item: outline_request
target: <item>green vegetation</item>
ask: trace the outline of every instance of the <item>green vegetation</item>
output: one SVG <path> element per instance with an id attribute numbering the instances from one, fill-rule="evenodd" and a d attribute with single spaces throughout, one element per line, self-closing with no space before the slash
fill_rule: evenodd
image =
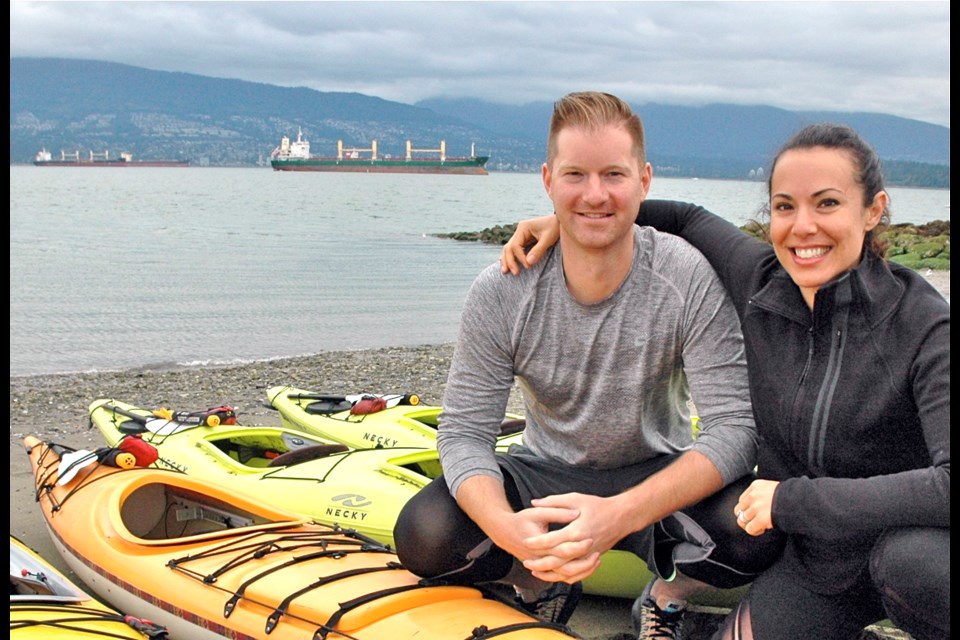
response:
<path id="1" fill-rule="evenodd" d="M 894 224 L 883 236 L 888 242 L 887 256 L 890 260 L 915 269 L 926 268 L 948 270 L 950 266 L 950 221 L 936 221 L 919 226 L 908 224 Z"/>
<path id="2" fill-rule="evenodd" d="M 888 242 L 887 257 L 892 261 L 916 269 L 925 269 L 950 270 L 950 222 L 939 220 L 920 225 L 905 223 L 891 225 L 881 236 Z M 437 237 L 502 245 L 506 243 L 515 231 L 516 224 L 492 226 L 477 232 L 458 232 L 446 234 L 435 234 Z M 764 238 L 765 227 L 754 222 L 740 227 L 744 232 L 760 239 Z"/>
<path id="3" fill-rule="evenodd" d="M 921 188 L 933 188 L 950 189 L 950 166 L 915 162 L 883 160 L 883 167 L 885 182 L 891 186 L 897 186 Z"/>

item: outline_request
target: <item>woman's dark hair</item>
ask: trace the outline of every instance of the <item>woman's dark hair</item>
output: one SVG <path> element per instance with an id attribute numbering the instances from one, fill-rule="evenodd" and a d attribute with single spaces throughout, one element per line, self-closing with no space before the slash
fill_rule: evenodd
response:
<path id="1" fill-rule="evenodd" d="M 845 125 L 829 123 L 819 123 L 806 126 L 791 137 L 780 149 L 772 162 L 767 183 L 769 196 L 772 192 L 772 177 L 778 161 L 783 154 L 791 150 L 821 147 L 831 149 L 839 149 L 848 151 L 853 161 L 856 173 L 854 179 L 863 188 L 864 206 L 870 205 L 878 193 L 885 190 L 881 162 L 875 150 L 853 129 Z M 866 233 L 864 243 L 865 249 L 880 258 L 884 258 L 888 242 L 881 237 L 890 224 L 890 213 L 888 205 L 883 211 L 878 225 Z"/>

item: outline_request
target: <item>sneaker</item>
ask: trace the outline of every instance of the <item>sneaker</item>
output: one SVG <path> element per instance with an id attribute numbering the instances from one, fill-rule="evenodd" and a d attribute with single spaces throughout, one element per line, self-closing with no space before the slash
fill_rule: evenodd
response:
<path id="1" fill-rule="evenodd" d="M 659 638 L 664 639 L 679 640 L 681 636 L 683 617 L 686 610 L 686 603 L 670 602 L 662 610 L 657 604 L 651 593 L 655 579 L 651 579 L 648 583 L 641 595 L 634 603 L 632 609 L 632 619 L 634 626 L 638 633 L 638 639 L 642 640 Z"/>
<path id="2" fill-rule="evenodd" d="M 580 582 L 572 584 L 557 582 L 543 592 L 538 600 L 531 602 L 523 601 L 518 595 L 516 601 L 521 608 L 543 621 L 562 625 L 566 625 L 580 600 L 582 593 L 582 586 Z"/>

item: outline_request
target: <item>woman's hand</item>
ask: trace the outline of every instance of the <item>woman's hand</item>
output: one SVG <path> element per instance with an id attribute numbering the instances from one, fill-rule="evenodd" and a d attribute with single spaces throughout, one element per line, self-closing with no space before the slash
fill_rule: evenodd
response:
<path id="1" fill-rule="evenodd" d="M 517 276 L 520 272 L 520 264 L 526 269 L 537 263 L 546 251 L 559 240 L 560 230 L 558 221 L 555 215 L 551 214 L 518 222 L 516 230 L 502 250 L 500 260 L 502 274 L 510 272 Z M 528 251 L 524 248 L 533 243 Z"/>
<path id="2" fill-rule="evenodd" d="M 737 519 L 737 524 L 747 533 L 754 536 L 760 535 L 774 526 L 772 522 L 772 505 L 775 491 L 780 482 L 769 480 L 754 480 L 741 495 L 734 509 L 734 514 Z"/>

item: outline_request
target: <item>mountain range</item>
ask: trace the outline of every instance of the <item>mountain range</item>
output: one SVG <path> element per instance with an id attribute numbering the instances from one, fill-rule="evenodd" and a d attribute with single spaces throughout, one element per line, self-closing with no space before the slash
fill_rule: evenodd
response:
<path id="1" fill-rule="evenodd" d="M 348 146 L 365 146 L 375 139 L 381 153 L 403 154 L 407 139 L 416 147 L 436 147 L 444 139 L 449 156 L 468 155 L 473 145 L 477 155 L 490 156 L 487 168 L 493 171 L 540 171 L 552 101 L 513 106 L 474 100 L 432 98 L 410 105 L 361 94 L 286 87 L 185 73 L 158 71 L 116 63 L 58 58 L 10 58 L 10 162 L 29 163 L 42 147 L 58 155 L 60 151 L 131 152 L 136 159 L 182 159 L 195 165 L 234 166 L 263 164 L 284 135 L 295 137 L 300 129 L 316 155 L 334 155 L 338 139 Z M 649 159 L 656 175 L 744 179 L 765 169 L 783 140 L 805 123 L 828 120 L 852 125 L 876 146 L 891 184 L 949 187 L 950 128 L 884 114 L 785 110 L 772 107 L 717 104 L 695 107 L 651 103 L 633 104 L 645 123 Z"/>

